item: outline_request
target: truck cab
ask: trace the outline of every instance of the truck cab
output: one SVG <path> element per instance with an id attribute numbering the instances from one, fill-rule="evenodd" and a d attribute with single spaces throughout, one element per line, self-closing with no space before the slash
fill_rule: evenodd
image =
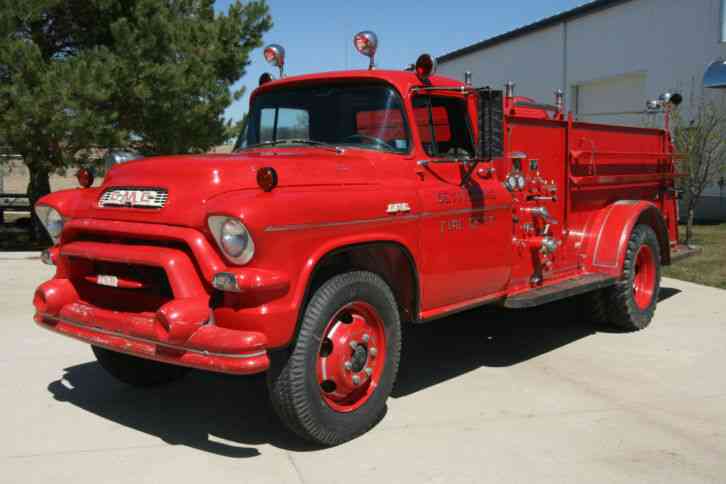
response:
<path id="1" fill-rule="evenodd" d="M 149 386 L 180 378 L 189 367 L 241 375 L 267 372 L 272 405 L 289 428 L 304 438 L 327 445 L 342 443 L 370 429 L 382 416 L 398 370 L 402 325 L 422 323 L 488 303 L 516 310 L 566 298 L 587 299 L 593 317 L 632 331 L 649 325 L 656 307 L 661 267 L 689 252 L 677 243 L 674 153 L 666 130 L 627 128 L 577 122 L 564 111 L 560 95 L 552 106 L 515 95 L 512 84 L 498 90 L 435 75 L 435 60 L 424 53 L 410 71 L 370 69 L 275 78 L 266 74 L 251 97 L 247 123 L 232 153 L 117 159 L 100 186 L 57 192 L 40 199 L 35 209 L 55 243 L 42 258 L 57 267 L 55 277 L 39 286 L 34 297 L 38 326 L 91 344 L 100 364 L 116 378 L 133 385 Z M 353 43 L 372 59 L 377 41 L 371 32 L 360 32 Z M 264 56 L 283 71 L 284 50 L 270 45 Z M 671 97 L 660 104 L 667 117 Z"/>

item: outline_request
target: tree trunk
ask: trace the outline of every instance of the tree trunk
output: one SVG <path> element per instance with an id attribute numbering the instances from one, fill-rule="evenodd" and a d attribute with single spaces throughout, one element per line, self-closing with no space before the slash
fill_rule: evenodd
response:
<path id="1" fill-rule="evenodd" d="M 31 234 L 33 240 L 39 243 L 46 243 L 50 246 L 52 242 L 49 237 L 33 209 L 38 199 L 50 192 L 49 172 L 47 168 L 42 167 L 37 164 L 25 162 L 29 170 L 30 178 L 27 190 L 27 194 L 29 198 L 31 207 L 31 219 L 32 223 Z"/>
<path id="2" fill-rule="evenodd" d="M 693 237 L 693 227 L 695 216 L 695 201 L 689 198 L 687 206 L 687 218 L 685 242 L 686 246 L 691 246 Z"/>

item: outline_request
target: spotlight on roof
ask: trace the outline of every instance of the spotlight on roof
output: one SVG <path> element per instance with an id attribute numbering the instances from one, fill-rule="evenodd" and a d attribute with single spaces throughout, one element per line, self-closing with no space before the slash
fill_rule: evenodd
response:
<path id="1" fill-rule="evenodd" d="M 282 78 L 284 74 L 285 54 L 285 50 L 281 45 L 275 44 L 271 44 L 266 46 L 263 52 L 264 57 L 267 62 L 271 65 L 277 67 L 279 70 L 280 78 Z"/>
<path id="2" fill-rule="evenodd" d="M 373 31 L 362 31 L 354 35 L 353 43 L 357 51 L 361 54 L 370 58 L 369 66 L 369 70 L 375 69 L 375 62 L 374 60 L 378 45 L 378 37 Z"/>

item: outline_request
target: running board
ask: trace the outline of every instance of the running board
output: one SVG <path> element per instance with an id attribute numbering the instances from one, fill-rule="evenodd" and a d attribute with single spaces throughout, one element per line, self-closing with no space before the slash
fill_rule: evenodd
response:
<path id="1" fill-rule="evenodd" d="M 598 273 L 592 273 L 586 275 L 567 280 L 553 285 L 527 291 L 518 295 L 506 298 L 503 303 L 503 307 L 515 309 L 527 308 L 537 306 L 584 293 L 613 285 L 618 279 L 612 276 Z"/>

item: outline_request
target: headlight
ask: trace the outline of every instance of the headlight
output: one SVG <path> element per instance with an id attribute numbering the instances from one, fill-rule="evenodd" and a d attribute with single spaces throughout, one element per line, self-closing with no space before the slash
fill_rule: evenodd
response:
<path id="1" fill-rule="evenodd" d="M 255 250 L 254 243 L 249 232 L 241 221 L 235 218 L 223 216 L 211 216 L 208 220 L 209 227 L 217 243 L 227 257 L 233 262 L 237 264 L 246 264 L 253 257 Z"/>
<path id="2" fill-rule="evenodd" d="M 51 207 L 46 205 L 39 205 L 35 207 L 36 214 L 53 241 L 54 243 L 58 243 L 64 224 L 64 220 L 58 211 Z"/>

